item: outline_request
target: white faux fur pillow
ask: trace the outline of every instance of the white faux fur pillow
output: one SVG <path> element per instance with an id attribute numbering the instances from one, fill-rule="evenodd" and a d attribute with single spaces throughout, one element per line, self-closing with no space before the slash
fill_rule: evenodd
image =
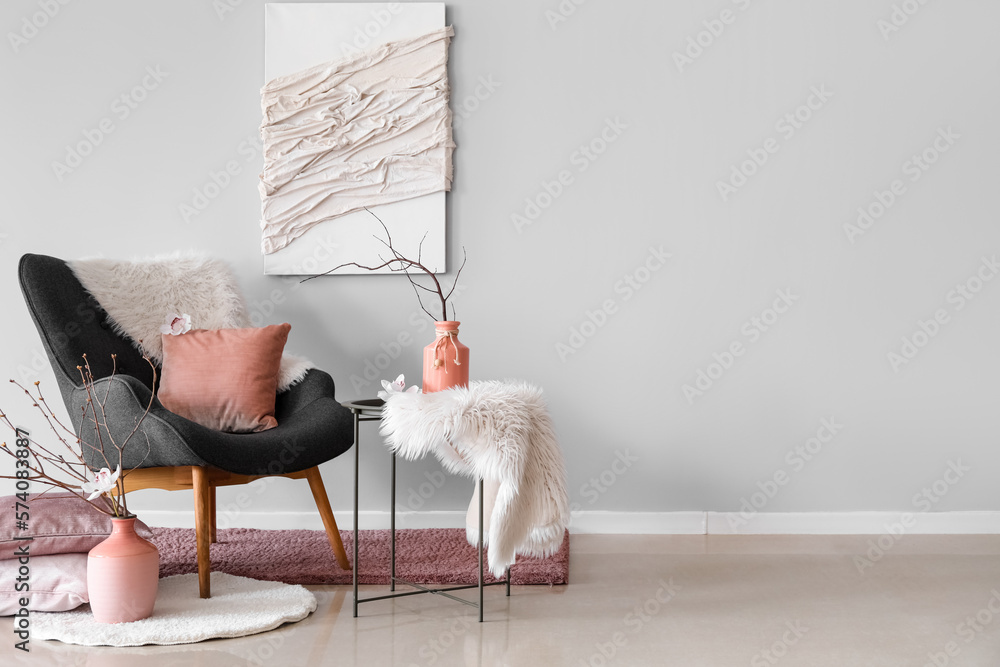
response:
<path id="1" fill-rule="evenodd" d="M 71 268 L 84 287 L 105 309 L 113 322 L 116 332 L 132 339 L 138 348 L 158 364 L 162 364 L 162 348 L 160 328 L 169 313 L 190 314 L 192 327 L 198 329 L 246 328 L 251 326 L 244 299 L 233 273 L 225 262 L 196 253 L 174 253 L 129 261 L 87 259 L 68 262 Z M 286 353 L 282 357 L 278 386 L 279 393 L 299 382 L 314 365 L 304 358 Z"/>

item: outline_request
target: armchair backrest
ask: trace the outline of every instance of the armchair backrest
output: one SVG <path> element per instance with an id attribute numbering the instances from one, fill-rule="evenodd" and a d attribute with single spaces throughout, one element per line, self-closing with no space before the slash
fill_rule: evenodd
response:
<path id="1" fill-rule="evenodd" d="M 26 254 L 21 258 L 19 266 L 19 279 L 23 295 L 63 394 L 82 384 L 77 366 L 83 363 L 82 355 L 86 354 L 95 379 L 110 376 L 113 367 L 112 354 L 116 355 L 117 373 L 131 375 L 152 389 L 153 376 L 151 368 L 129 339 L 116 333 L 104 309 L 84 288 L 65 261 L 44 255 Z"/>

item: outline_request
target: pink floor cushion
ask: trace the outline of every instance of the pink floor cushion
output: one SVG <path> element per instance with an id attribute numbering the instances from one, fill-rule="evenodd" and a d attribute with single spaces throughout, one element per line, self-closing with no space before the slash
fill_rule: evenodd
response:
<path id="1" fill-rule="evenodd" d="M 27 518 L 23 523 L 26 528 L 21 529 L 17 516 L 25 511 L 15 496 L 0 497 L 0 561 L 17 557 L 15 551 L 27 543 L 32 557 L 55 554 L 74 553 L 86 553 L 110 535 L 112 526 L 111 518 L 96 509 L 79 497 L 68 493 L 56 494 L 47 494 L 41 497 L 29 496 Z M 153 534 L 146 525 L 136 521 L 136 533 L 148 540 Z M 30 541 L 15 538 L 33 537 Z"/>
<path id="2" fill-rule="evenodd" d="M 56 612 L 69 611 L 89 601 L 87 586 L 87 567 L 88 557 L 86 553 L 70 553 L 39 556 L 31 556 L 26 567 L 28 568 L 27 581 L 18 582 L 20 563 L 18 559 L 0 561 L 0 616 L 14 615 L 22 606 L 22 600 L 27 602 L 27 608 L 31 611 Z M 29 590 L 18 590 L 19 584 L 23 588 L 24 583 L 29 584 Z"/>

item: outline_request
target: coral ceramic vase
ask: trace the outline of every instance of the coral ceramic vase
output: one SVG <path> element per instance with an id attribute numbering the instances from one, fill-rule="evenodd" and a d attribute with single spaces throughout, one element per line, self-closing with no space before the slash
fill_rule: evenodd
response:
<path id="1" fill-rule="evenodd" d="M 135 533 L 134 525 L 136 517 L 127 518 L 114 518 L 112 532 L 108 539 L 95 547 L 89 553 L 87 575 L 88 589 L 91 607 L 95 620 L 100 623 L 120 623 L 140 620 L 151 617 L 156 597 L 159 577 L 159 554 L 155 546 Z"/>
<path id="2" fill-rule="evenodd" d="M 439 321 L 435 323 L 436 334 L 435 341 L 424 348 L 422 392 L 431 393 L 457 386 L 467 386 L 469 378 L 469 348 L 458 340 L 459 321 Z"/>

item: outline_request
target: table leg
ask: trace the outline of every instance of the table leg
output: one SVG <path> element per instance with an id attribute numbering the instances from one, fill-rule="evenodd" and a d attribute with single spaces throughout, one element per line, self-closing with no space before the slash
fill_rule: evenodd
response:
<path id="1" fill-rule="evenodd" d="M 354 446 L 355 450 L 354 469 L 354 496 L 353 519 L 353 615 L 356 619 L 358 615 L 358 578 L 359 568 L 358 553 L 359 549 L 358 544 L 358 513 L 359 495 L 358 491 L 359 483 L 359 434 L 360 414 L 355 411 L 354 418 Z"/>
<path id="2" fill-rule="evenodd" d="M 390 586 L 390 591 L 395 591 L 396 568 L 396 559 L 395 555 L 396 549 L 395 505 L 396 481 L 396 456 L 394 451 L 392 455 L 391 492 L 391 515 L 390 519 L 391 543 L 391 563 Z"/>
<path id="3" fill-rule="evenodd" d="M 479 526 L 478 547 L 479 569 L 478 575 L 479 593 L 479 622 L 482 623 L 484 616 L 484 597 L 483 593 L 484 589 L 484 552 L 483 543 L 484 521 L 484 486 L 482 477 L 479 481 Z"/>
<path id="4" fill-rule="evenodd" d="M 479 531 L 477 550 L 478 558 L 478 583 L 447 587 L 431 588 L 408 582 L 402 582 L 419 590 L 396 592 L 396 483 L 397 467 L 396 454 L 392 452 L 391 471 L 390 505 L 390 584 L 391 594 L 369 596 L 362 600 L 359 596 L 359 579 L 360 565 L 359 542 L 360 533 L 359 518 L 360 453 L 360 421 L 376 421 L 378 418 L 362 418 L 369 405 L 366 401 L 362 407 L 350 405 L 354 418 L 354 436 L 355 458 L 354 462 L 353 553 L 352 573 L 353 595 L 353 616 L 358 617 L 359 603 L 427 593 L 437 594 L 467 605 L 479 607 L 479 623 L 484 622 L 485 612 L 485 588 L 490 585 L 506 584 L 506 595 L 510 596 L 510 567 L 506 568 L 505 579 L 489 584 L 485 582 L 486 559 L 485 538 L 485 486 L 484 479 L 478 479 Z M 468 600 L 451 594 L 453 591 L 478 588 L 478 605 Z"/>

